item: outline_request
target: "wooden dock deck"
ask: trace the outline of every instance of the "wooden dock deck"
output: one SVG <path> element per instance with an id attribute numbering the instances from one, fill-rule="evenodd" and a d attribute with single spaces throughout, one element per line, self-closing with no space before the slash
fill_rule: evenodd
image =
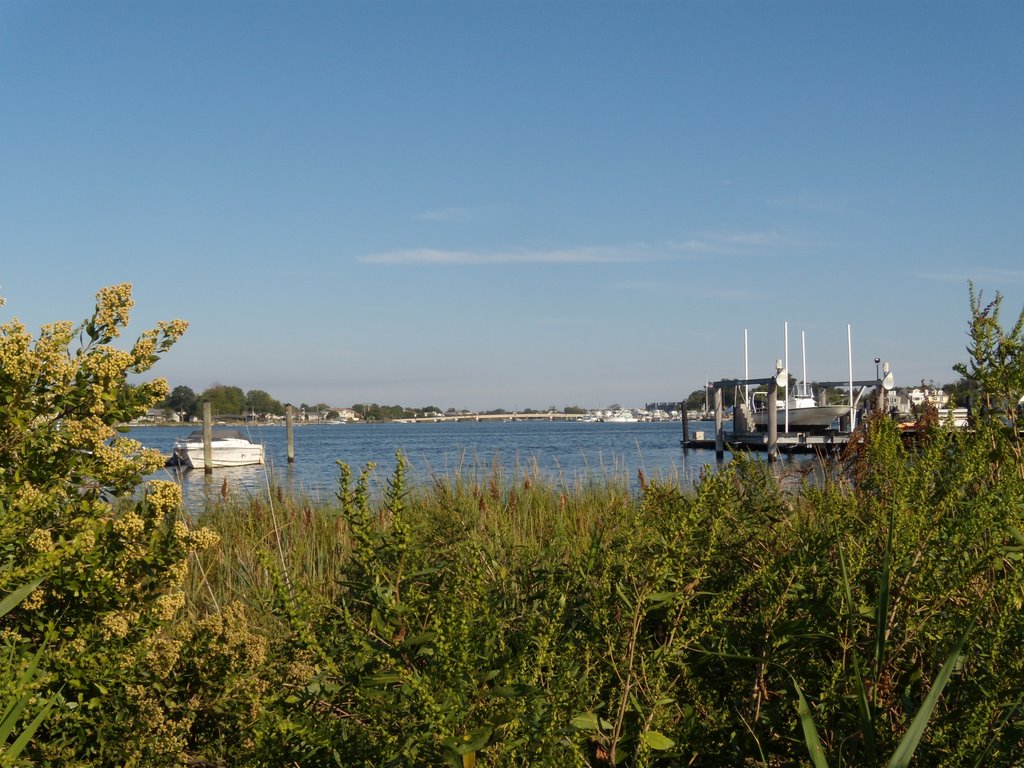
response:
<path id="1" fill-rule="evenodd" d="M 851 441 L 851 433 L 830 431 L 822 433 L 794 432 L 779 432 L 775 440 L 779 453 L 826 452 L 841 450 Z M 730 451 L 744 450 L 753 451 L 767 451 L 770 445 L 767 432 L 738 433 L 729 432 L 724 435 L 724 448 Z M 699 432 L 696 436 L 680 441 L 684 449 L 716 449 L 716 441 L 714 435 L 706 436 Z"/>

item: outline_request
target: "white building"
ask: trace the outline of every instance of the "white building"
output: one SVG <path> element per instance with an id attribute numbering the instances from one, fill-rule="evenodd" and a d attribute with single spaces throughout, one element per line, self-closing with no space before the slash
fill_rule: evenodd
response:
<path id="1" fill-rule="evenodd" d="M 919 407 L 923 405 L 933 405 L 938 408 L 944 408 L 948 406 L 949 402 L 949 395 L 940 390 L 924 388 L 914 388 L 908 392 L 907 396 L 910 403 L 913 407 Z"/>

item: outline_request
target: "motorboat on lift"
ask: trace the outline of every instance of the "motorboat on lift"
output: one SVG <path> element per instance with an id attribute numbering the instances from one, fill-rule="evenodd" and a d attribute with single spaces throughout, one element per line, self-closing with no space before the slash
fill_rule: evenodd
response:
<path id="1" fill-rule="evenodd" d="M 805 390 L 800 394 L 795 394 L 787 400 L 776 400 L 777 416 L 777 424 L 781 427 L 787 418 L 784 414 L 788 408 L 788 422 L 790 430 L 804 431 L 809 430 L 826 430 L 832 427 L 835 421 L 850 412 L 850 405 L 818 405 L 812 394 Z M 752 414 L 755 426 L 760 429 L 766 429 L 768 425 L 767 393 L 760 392 L 753 395 Z"/>
<path id="2" fill-rule="evenodd" d="M 251 465 L 259 465 L 264 463 L 264 446 L 250 441 L 238 429 L 214 429 L 211 435 L 211 467 L 233 467 Z M 187 436 L 177 439 L 173 448 L 173 461 L 179 465 L 194 469 L 205 469 L 203 434 L 203 430 L 195 430 Z"/>

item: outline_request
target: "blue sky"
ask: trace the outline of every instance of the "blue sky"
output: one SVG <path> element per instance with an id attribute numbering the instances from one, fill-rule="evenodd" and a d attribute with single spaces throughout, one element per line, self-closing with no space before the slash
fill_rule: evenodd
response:
<path id="1" fill-rule="evenodd" d="M 951 366 L 965 357 L 969 278 L 989 297 L 1000 290 L 1009 324 L 1024 303 L 1024 4 L 1015 2 L 686 2 L 455 1 L 329 2 L 69 2 L 0 0 L 0 294 L 7 299 L 0 321 L 15 316 L 30 326 L 88 316 L 99 287 L 128 280 L 136 294 L 130 337 L 161 319 L 187 318 L 192 328 L 154 372 L 199 391 L 216 382 L 265 391 L 284 401 L 348 405 L 359 402 L 477 408 L 605 407 L 683 398 L 709 378 L 742 376 L 746 329 L 751 375 L 765 375 L 784 350 L 784 324 L 788 322 L 790 369 L 801 374 L 800 336 L 805 333 L 809 379 L 847 377 L 847 325 L 851 327 L 855 377 L 873 377 L 875 356 L 890 361 L 898 384 L 955 381 Z"/>

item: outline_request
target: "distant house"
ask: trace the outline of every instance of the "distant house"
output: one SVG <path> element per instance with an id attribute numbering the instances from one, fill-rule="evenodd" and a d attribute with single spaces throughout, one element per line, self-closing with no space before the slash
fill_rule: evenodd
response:
<path id="1" fill-rule="evenodd" d="M 168 408 L 149 408 L 143 416 L 141 416 L 134 420 L 134 423 L 155 423 L 178 422 L 181 420 L 180 414 Z"/>
<path id="2" fill-rule="evenodd" d="M 941 390 L 922 388 L 913 388 L 908 393 L 908 399 L 912 406 L 919 407 L 925 404 L 933 405 L 940 408 L 948 407 L 949 401 L 949 395 Z"/>
<path id="3" fill-rule="evenodd" d="M 352 408 L 335 408 L 333 409 L 338 415 L 338 419 L 341 421 L 355 422 L 360 420 L 359 416 Z"/>
<path id="4" fill-rule="evenodd" d="M 949 406 L 949 395 L 941 390 L 922 387 L 917 387 L 910 389 L 899 388 L 886 393 L 886 410 L 895 409 L 898 413 L 909 414 L 927 404 L 943 410 Z"/>

